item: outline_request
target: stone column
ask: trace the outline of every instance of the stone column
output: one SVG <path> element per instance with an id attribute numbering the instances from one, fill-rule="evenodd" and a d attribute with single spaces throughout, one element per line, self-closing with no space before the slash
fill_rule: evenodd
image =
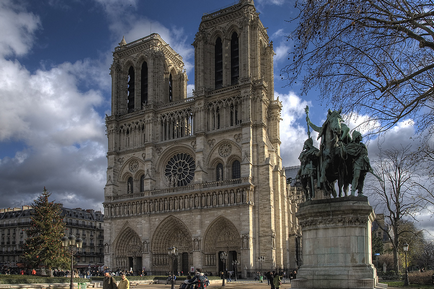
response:
<path id="1" fill-rule="evenodd" d="M 371 226 L 375 216 L 366 196 L 356 197 L 351 196 L 340 198 L 307 201 L 301 205 L 296 215 L 299 220 L 302 231 L 302 241 L 303 263 L 297 274 L 297 279 L 293 280 L 292 288 L 375 288 L 377 284 L 376 270 L 372 263 L 371 250 Z"/>

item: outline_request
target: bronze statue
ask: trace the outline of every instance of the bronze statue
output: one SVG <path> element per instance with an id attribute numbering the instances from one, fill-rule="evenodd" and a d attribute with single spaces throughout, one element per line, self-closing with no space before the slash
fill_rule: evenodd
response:
<path id="1" fill-rule="evenodd" d="M 362 137 L 359 131 L 354 131 L 351 139 L 350 130 L 345 124 L 341 114 L 341 110 L 336 111 L 328 110 L 327 118 L 320 128 L 311 122 L 308 113 L 310 108 L 306 107 L 306 119 L 308 126 L 308 139 L 305 141 L 303 149 L 299 157 L 301 165 L 298 175 L 306 195 L 307 200 L 315 197 L 315 188 L 323 190 L 326 195 L 332 195 L 337 198 L 335 187 L 336 181 L 338 182 L 339 196 L 347 195 L 349 186 L 351 183 L 351 194 L 354 195 L 357 189 L 359 195 L 363 195 L 363 183 L 367 172 L 373 173 L 369 160 L 366 146 L 362 142 Z M 313 141 L 310 135 L 310 128 L 318 132 L 318 139 L 321 138 L 319 150 L 313 146 Z"/>
<path id="2" fill-rule="evenodd" d="M 314 180 L 318 178 L 317 173 L 317 169 L 319 157 L 319 150 L 313 145 L 313 141 L 310 137 L 305 141 L 303 149 L 299 156 L 299 159 L 301 163 L 301 166 L 297 174 L 297 178 L 299 178 L 306 196 L 306 200 L 310 200 L 310 199 L 315 197 L 315 184 Z"/>

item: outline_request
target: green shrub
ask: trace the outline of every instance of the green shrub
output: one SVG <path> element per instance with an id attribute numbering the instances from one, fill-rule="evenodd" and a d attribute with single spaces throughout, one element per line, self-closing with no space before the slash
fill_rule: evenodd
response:
<path id="1" fill-rule="evenodd" d="M 432 271 L 418 272 L 412 272 L 408 273 L 409 280 L 410 284 L 424 284 L 429 285 L 427 284 L 432 284 L 432 276 L 434 272 L 434 271 L 430 270 Z"/>

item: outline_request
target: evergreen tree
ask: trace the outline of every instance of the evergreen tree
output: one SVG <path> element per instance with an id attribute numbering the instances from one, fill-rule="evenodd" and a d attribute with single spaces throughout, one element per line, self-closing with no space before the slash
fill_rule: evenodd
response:
<path id="1" fill-rule="evenodd" d="M 64 231 L 65 225 L 61 213 L 61 204 L 55 203 L 48 200 L 51 194 L 44 188 L 43 192 L 32 204 L 33 209 L 31 217 L 30 227 L 27 231 L 27 238 L 23 248 L 24 253 L 23 256 L 27 264 L 33 268 L 36 268 L 42 265 L 49 269 L 50 273 L 52 267 L 62 267 L 67 268 L 69 260 L 69 255 L 62 246 L 61 238 L 64 236 Z"/>

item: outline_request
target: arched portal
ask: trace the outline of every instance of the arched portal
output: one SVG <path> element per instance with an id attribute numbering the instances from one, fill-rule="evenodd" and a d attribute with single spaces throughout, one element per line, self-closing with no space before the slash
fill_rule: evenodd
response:
<path id="1" fill-rule="evenodd" d="M 175 267 L 175 271 L 181 271 L 188 272 L 192 262 L 191 253 L 193 251 L 192 236 L 187 226 L 179 219 L 173 216 L 170 216 L 163 220 L 155 231 L 152 240 L 151 248 L 152 252 L 152 266 L 154 271 L 166 272 L 172 270 L 172 261 L 168 255 L 168 248 L 175 246 L 178 250 L 178 258 L 174 265 Z"/>
<path id="2" fill-rule="evenodd" d="M 141 271 L 142 265 L 142 247 L 141 243 L 140 238 L 136 232 L 132 228 L 127 227 L 119 234 L 116 242 L 115 249 L 115 254 L 116 258 L 114 266 L 117 267 L 111 269 L 129 270 L 128 271 L 132 269 L 136 273 Z"/>
<path id="3" fill-rule="evenodd" d="M 204 241 L 205 266 L 209 271 L 220 272 L 226 270 L 232 270 L 232 260 L 240 260 L 241 246 L 242 241 L 239 232 L 233 223 L 225 217 L 220 216 L 211 223 L 206 231 Z M 225 263 L 220 260 L 220 256 L 221 252 L 227 252 L 228 257 Z"/>

